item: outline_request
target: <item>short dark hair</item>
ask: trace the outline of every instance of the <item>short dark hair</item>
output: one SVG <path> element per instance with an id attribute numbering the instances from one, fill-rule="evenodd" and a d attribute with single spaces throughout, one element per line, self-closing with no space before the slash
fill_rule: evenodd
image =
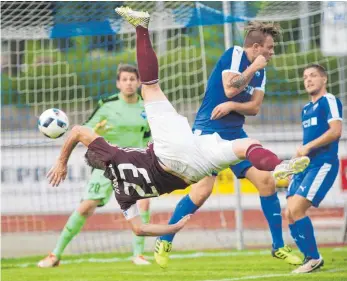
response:
<path id="1" fill-rule="evenodd" d="M 252 21 L 245 27 L 246 33 L 244 43 L 244 47 L 250 47 L 254 44 L 257 43 L 261 45 L 263 45 L 265 40 L 267 36 L 270 36 L 275 39 L 276 37 L 280 35 L 281 31 L 280 25 L 276 23 L 267 23 L 256 21 Z"/>
<path id="2" fill-rule="evenodd" d="M 321 75 L 322 76 L 328 77 L 326 69 L 321 65 L 319 64 L 311 64 L 307 65 L 304 69 L 303 72 L 308 69 L 311 68 L 315 68 Z"/>
<path id="3" fill-rule="evenodd" d="M 89 149 L 88 149 L 85 155 L 85 159 L 87 164 L 92 167 L 96 169 L 105 170 L 106 168 L 106 163 L 99 158 L 97 154 L 93 151 Z"/>
<path id="4" fill-rule="evenodd" d="M 120 76 L 122 72 L 126 72 L 135 73 L 135 74 L 138 80 L 139 78 L 139 73 L 137 67 L 132 65 L 126 64 L 120 64 L 117 70 L 117 80 L 121 79 L 120 78 Z"/>

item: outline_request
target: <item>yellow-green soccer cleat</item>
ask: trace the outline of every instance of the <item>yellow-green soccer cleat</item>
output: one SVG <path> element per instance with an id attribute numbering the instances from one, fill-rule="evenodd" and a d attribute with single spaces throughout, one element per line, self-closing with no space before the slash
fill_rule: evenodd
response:
<path id="1" fill-rule="evenodd" d="M 167 268 L 169 260 L 169 254 L 171 251 L 172 247 L 172 243 L 164 240 L 157 239 L 156 242 L 154 256 L 156 262 L 159 266 L 163 268 Z"/>
<path id="2" fill-rule="evenodd" d="M 289 264 L 294 265 L 301 265 L 303 262 L 303 260 L 299 257 L 292 253 L 292 249 L 289 246 L 285 245 L 284 247 L 272 250 L 272 256 L 276 258 L 281 259 L 285 261 Z"/>
<path id="3" fill-rule="evenodd" d="M 310 164 L 310 160 L 308 156 L 304 156 L 302 157 L 297 157 L 290 160 L 286 160 L 281 163 L 281 164 L 277 165 L 273 173 L 273 177 L 274 177 L 276 181 L 283 179 L 291 175 L 300 173 L 304 171 L 308 166 Z"/>
<path id="4" fill-rule="evenodd" d="M 128 7 L 119 7 L 115 9 L 115 12 L 121 16 L 132 25 L 135 27 L 141 26 L 145 28 L 148 28 L 149 23 L 150 19 L 150 16 L 148 12 L 139 11 L 135 11 Z"/>

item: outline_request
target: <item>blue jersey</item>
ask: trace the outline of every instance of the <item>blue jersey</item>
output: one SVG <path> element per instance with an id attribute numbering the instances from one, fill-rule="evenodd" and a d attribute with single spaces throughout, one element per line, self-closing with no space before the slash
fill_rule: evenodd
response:
<path id="1" fill-rule="evenodd" d="M 336 120 L 342 120 L 342 104 L 340 100 L 331 94 L 327 93 L 319 99 L 314 103 L 311 102 L 305 105 L 302 111 L 303 142 L 304 145 L 316 139 L 325 133 L 329 128 L 329 122 Z M 336 159 L 338 151 L 338 139 L 326 145 L 315 149 L 313 149 L 308 155 L 312 162 L 322 162 Z"/>
<path id="2" fill-rule="evenodd" d="M 229 101 L 233 101 L 241 103 L 250 101 L 253 93 L 255 89 L 264 91 L 265 89 L 266 78 L 265 69 L 256 72 L 252 79 L 242 92 L 230 99 L 225 94 L 222 79 L 222 74 L 224 71 L 239 74 L 246 70 L 251 63 L 248 59 L 242 47 L 238 46 L 234 46 L 225 52 L 218 61 L 209 78 L 204 98 L 196 117 L 193 129 L 200 130 L 206 132 L 233 132 L 241 129 L 245 121 L 245 116 L 236 112 L 232 112 L 222 118 L 215 120 L 210 120 L 213 109 L 220 104 Z"/>

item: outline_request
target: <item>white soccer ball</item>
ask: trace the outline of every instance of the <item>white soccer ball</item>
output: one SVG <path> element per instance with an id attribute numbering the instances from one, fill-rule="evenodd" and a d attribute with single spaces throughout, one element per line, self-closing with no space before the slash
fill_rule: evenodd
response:
<path id="1" fill-rule="evenodd" d="M 59 109 L 53 108 L 52 108 L 43 112 L 39 118 L 38 123 L 38 127 L 41 132 L 47 137 L 54 139 L 61 137 L 68 129 L 69 125 L 69 121 L 67 116 L 64 112 Z"/>

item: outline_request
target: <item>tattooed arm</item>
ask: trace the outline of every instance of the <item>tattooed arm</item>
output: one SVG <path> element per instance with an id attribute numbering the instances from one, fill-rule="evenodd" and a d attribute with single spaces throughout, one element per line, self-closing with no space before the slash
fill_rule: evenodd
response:
<path id="1" fill-rule="evenodd" d="M 239 74 L 234 73 L 230 72 L 223 72 L 222 76 L 223 82 L 223 86 L 225 91 L 225 95 L 229 98 L 231 98 L 235 96 L 245 89 L 244 88 L 249 84 L 249 83 L 253 77 L 256 71 L 260 70 L 266 66 L 267 62 L 264 56 L 260 55 L 253 61 L 253 62 L 243 73 Z"/>

